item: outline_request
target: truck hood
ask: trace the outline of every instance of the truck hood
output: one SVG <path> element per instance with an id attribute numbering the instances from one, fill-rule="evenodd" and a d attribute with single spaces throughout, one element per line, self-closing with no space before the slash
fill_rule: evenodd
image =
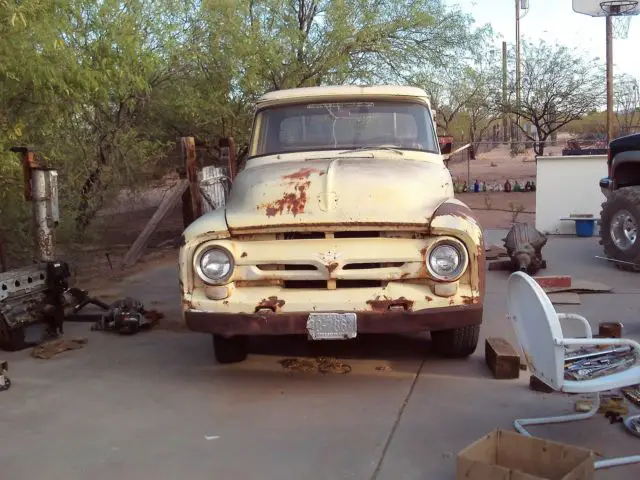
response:
<path id="1" fill-rule="evenodd" d="M 446 199 L 453 197 L 452 179 L 449 172 L 441 161 L 403 159 L 346 157 L 270 163 L 248 167 L 235 178 L 226 209 L 226 218 L 230 230 L 326 224 L 411 225 L 426 225 L 437 207 Z"/>

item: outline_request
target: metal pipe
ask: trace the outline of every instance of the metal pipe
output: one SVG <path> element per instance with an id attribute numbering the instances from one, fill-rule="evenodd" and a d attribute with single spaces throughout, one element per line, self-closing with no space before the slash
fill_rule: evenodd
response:
<path id="1" fill-rule="evenodd" d="M 503 40 L 502 47 L 502 71 L 503 75 L 502 84 L 503 121 L 503 142 L 506 144 L 510 138 L 508 130 L 508 112 L 507 105 L 508 99 L 507 94 L 508 84 L 507 51 L 507 42 Z"/>
<path id="2" fill-rule="evenodd" d="M 36 249 L 39 261 L 48 262 L 55 260 L 55 225 L 58 219 L 57 202 L 57 172 L 53 170 L 43 169 L 32 169 L 32 183 L 31 187 L 32 191 L 33 213 L 35 228 L 35 235 Z"/>
<path id="3" fill-rule="evenodd" d="M 521 96 L 520 92 L 521 88 L 521 75 L 520 58 L 521 54 L 520 49 L 520 30 L 521 0 L 515 0 L 516 6 L 516 128 L 515 132 L 516 138 L 516 142 L 519 143 L 520 133 L 519 124 L 520 120 Z"/>
<path id="4" fill-rule="evenodd" d="M 611 354 L 622 353 L 626 353 L 632 350 L 630 346 L 621 347 L 583 354 L 574 355 L 565 357 L 564 361 L 567 362 L 583 359 L 592 358 L 603 356 Z"/>
<path id="5" fill-rule="evenodd" d="M 614 125 L 613 116 L 613 33 L 612 16 L 608 15 L 606 17 L 606 79 L 607 101 L 607 143 L 611 142 L 613 139 L 613 129 Z"/>

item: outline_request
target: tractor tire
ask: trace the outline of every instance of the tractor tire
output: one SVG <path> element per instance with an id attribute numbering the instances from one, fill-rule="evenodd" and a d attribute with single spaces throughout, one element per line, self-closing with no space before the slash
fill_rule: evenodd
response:
<path id="1" fill-rule="evenodd" d="M 611 193 L 606 202 L 602 204 L 601 219 L 601 243 L 604 248 L 605 256 L 610 259 L 619 261 L 614 263 L 620 270 L 635 272 L 640 272 L 640 186 L 621 188 Z"/>
<path id="2" fill-rule="evenodd" d="M 247 336 L 234 336 L 229 338 L 214 334 L 213 336 L 213 341 L 214 355 L 217 362 L 221 364 L 227 364 L 238 363 L 246 360 L 248 353 Z"/>
<path id="3" fill-rule="evenodd" d="M 471 325 L 454 329 L 437 331 L 432 331 L 431 334 L 432 341 L 437 352 L 445 357 L 456 358 L 466 358 L 473 354 L 476 350 L 479 338 L 480 325 Z"/>

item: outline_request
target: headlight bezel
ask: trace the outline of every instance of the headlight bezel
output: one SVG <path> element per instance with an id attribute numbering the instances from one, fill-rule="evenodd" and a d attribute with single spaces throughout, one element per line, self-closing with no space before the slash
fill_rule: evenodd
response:
<path id="1" fill-rule="evenodd" d="M 236 264 L 233 256 L 229 250 L 219 245 L 208 245 L 199 249 L 194 257 L 193 264 L 194 269 L 199 279 L 207 285 L 223 285 L 229 283 L 234 274 Z M 222 252 L 229 260 L 230 268 L 228 273 L 223 277 L 216 280 L 209 277 L 204 273 L 201 264 L 202 258 L 207 254 L 215 250 Z"/>
<path id="2" fill-rule="evenodd" d="M 469 263 L 469 255 L 466 246 L 460 241 L 452 237 L 448 237 L 437 240 L 430 246 L 425 257 L 425 266 L 430 276 L 435 280 L 445 282 L 454 282 L 460 279 L 468 269 Z M 435 250 L 442 246 L 448 246 L 454 248 L 457 252 L 460 258 L 459 265 L 452 275 L 443 276 L 438 274 L 432 270 L 430 259 Z"/>

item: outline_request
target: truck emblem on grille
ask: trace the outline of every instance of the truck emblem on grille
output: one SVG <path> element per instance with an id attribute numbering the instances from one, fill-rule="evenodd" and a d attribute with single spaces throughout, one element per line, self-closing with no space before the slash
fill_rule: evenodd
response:
<path id="1" fill-rule="evenodd" d="M 329 252 L 313 254 L 312 257 L 326 265 L 330 264 L 336 261 L 344 255 L 338 252 L 332 251 L 327 251 Z"/>

